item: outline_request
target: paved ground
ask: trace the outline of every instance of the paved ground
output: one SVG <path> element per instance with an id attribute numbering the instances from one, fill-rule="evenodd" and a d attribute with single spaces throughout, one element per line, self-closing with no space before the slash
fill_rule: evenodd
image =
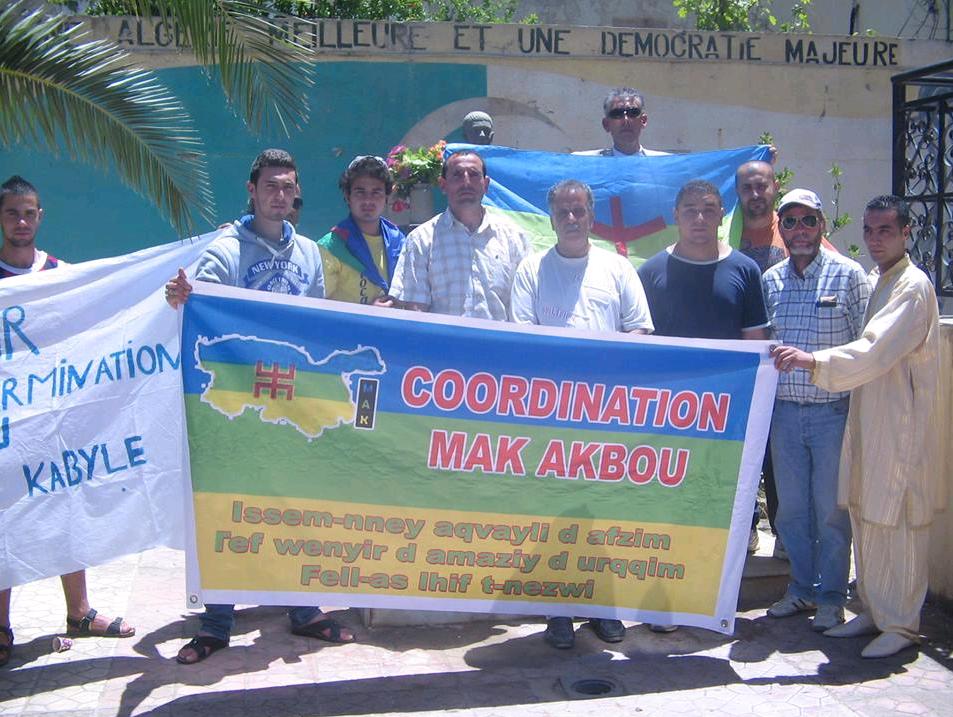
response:
<path id="1" fill-rule="evenodd" d="M 70 652 L 51 653 L 51 638 L 65 629 L 63 598 L 57 580 L 42 581 L 14 590 L 13 621 L 18 646 L 9 667 L 0 671 L 0 716 L 173 715 L 284 717 L 307 715 L 435 714 L 445 712 L 473 715 L 612 715 L 713 714 L 782 717 L 798 715 L 953 715 L 953 616 L 928 605 L 923 622 L 924 646 L 881 661 L 860 660 L 859 653 L 867 638 L 836 640 L 813 634 L 804 615 L 777 621 L 765 616 L 764 606 L 741 613 L 733 638 L 699 629 L 683 629 L 671 635 L 653 635 L 643 624 L 629 627 L 625 641 L 611 647 L 597 640 L 588 628 L 579 627 L 575 650 L 558 653 L 541 641 L 542 624 L 471 623 L 462 626 L 361 628 L 356 610 L 337 613 L 357 629 L 360 643 L 336 647 L 290 635 L 280 608 L 241 609 L 232 647 L 195 666 L 180 666 L 172 659 L 180 645 L 194 632 L 197 619 L 182 609 L 184 592 L 182 553 L 155 549 L 88 572 L 94 606 L 110 614 L 126 614 L 139 632 L 128 640 L 78 639 Z M 603 697 L 583 699 L 572 690 L 576 682 L 604 679 L 611 689 Z"/>

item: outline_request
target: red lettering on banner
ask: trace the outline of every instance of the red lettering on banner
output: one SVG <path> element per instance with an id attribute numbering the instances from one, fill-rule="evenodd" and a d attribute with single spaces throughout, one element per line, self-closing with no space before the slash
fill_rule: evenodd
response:
<path id="1" fill-rule="evenodd" d="M 653 424 L 654 427 L 664 427 L 668 410 L 668 406 L 671 395 L 671 391 L 667 389 L 661 389 L 658 393 L 658 403 Z"/>
<path id="2" fill-rule="evenodd" d="M 626 457 L 628 452 L 625 446 L 620 444 L 609 443 L 603 445 L 600 460 L 598 478 L 602 481 L 620 481 L 625 477 L 626 471 Z"/>
<path id="3" fill-rule="evenodd" d="M 628 398 L 627 391 L 625 386 L 615 386 L 611 391 L 609 396 L 606 401 L 602 411 L 600 422 L 607 423 L 614 421 L 622 425 L 629 425 L 630 421 L 629 403 Z"/>
<path id="4" fill-rule="evenodd" d="M 567 477 L 578 478 L 580 471 L 583 473 L 582 477 L 587 480 L 595 480 L 597 477 L 593 463 L 594 456 L 602 444 L 596 443 L 584 443 L 580 441 L 573 441 L 570 447 L 570 453 L 569 464 L 567 472 Z"/>
<path id="5" fill-rule="evenodd" d="M 657 456 L 654 450 L 648 446 L 639 446 L 631 451 L 628 462 L 628 476 L 631 481 L 638 485 L 643 485 L 651 481 L 656 474 L 657 462 Z"/>
<path id="6" fill-rule="evenodd" d="M 685 478 L 687 471 L 689 456 L 689 450 L 685 449 L 678 449 L 675 453 L 675 467 L 672 466 L 673 453 L 673 449 L 669 447 L 663 447 L 660 452 L 659 481 L 663 486 L 674 487 L 680 484 Z"/>
<path id="7" fill-rule="evenodd" d="M 571 416 L 573 421 L 585 420 L 591 423 L 598 423 L 606 385 L 600 384 L 590 385 L 580 381 L 576 387 Z"/>
<path id="8" fill-rule="evenodd" d="M 560 383 L 560 398 L 557 413 L 557 418 L 563 421 L 567 420 L 569 414 L 570 400 L 573 393 L 573 384 L 569 381 L 564 381 Z"/>
<path id="9" fill-rule="evenodd" d="M 525 469 L 521 454 L 521 451 L 530 443 L 530 439 L 526 437 L 513 437 L 501 435 L 498 440 L 498 452 L 496 462 L 496 473 L 508 473 L 521 476 L 525 475 Z"/>
<path id="10" fill-rule="evenodd" d="M 543 456 L 537 468 L 536 477 L 546 477 L 551 473 L 558 478 L 566 478 L 566 465 L 565 448 L 562 441 L 557 439 L 552 439 L 549 443 L 546 448 Z"/>
<path id="11" fill-rule="evenodd" d="M 430 446 L 428 458 L 428 467 L 432 469 L 447 470 L 459 470 L 462 466 L 467 434 L 455 431 L 450 434 L 443 430 L 436 429 L 431 432 Z"/>
<path id="12" fill-rule="evenodd" d="M 468 452 L 464 463 L 463 470 L 470 472 L 479 467 L 484 473 L 490 473 L 494 472 L 494 467 L 493 450 L 489 435 L 480 433 L 476 435 Z"/>
<path id="13" fill-rule="evenodd" d="M 422 408 L 430 402 L 431 396 L 430 391 L 425 388 L 418 389 L 417 383 L 426 384 L 432 383 L 433 377 L 431 372 L 427 367 L 421 366 L 414 366 L 407 370 L 404 375 L 401 385 L 401 395 L 403 400 L 406 405 L 412 408 Z"/>
<path id="14" fill-rule="evenodd" d="M 668 414 L 668 420 L 669 424 L 678 429 L 685 429 L 690 428 L 697 418 L 699 405 L 699 398 L 697 394 L 692 391 L 685 390 L 678 393 L 672 398 Z"/>
<path id="15" fill-rule="evenodd" d="M 710 392 L 704 392 L 702 395 L 700 413 L 697 430 L 704 431 L 712 430 L 721 434 L 725 431 L 730 407 L 730 394 L 719 394 L 717 398 Z"/>
<path id="16" fill-rule="evenodd" d="M 630 391 L 631 398 L 636 401 L 635 416 L 633 420 L 633 425 L 641 426 L 646 424 L 648 415 L 649 405 L 653 402 L 657 400 L 659 393 L 658 389 L 651 388 L 633 387 Z"/>
<path id="17" fill-rule="evenodd" d="M 726 431 L 731 404 L 731 394 L 682 390 L 674 392 L 670 389 L 596 383 L 565 380 L 558 383 L 551 379 L 506 375 L 499 377 L 484 371 L 468 376 L 456 369 L 444 369 L 435 375 L 426 366 L 413 366 L 406 371 L 401 382 L 401 397 L 409 408 L 420 409 L 432 404 L 441 411 L 452 412 L 464 408 L 470 413 L 480 415 L 494 413 L 501 416 L 593 424 L 628 426 L 643 426 L 722 433 Z M 259 377 L 270 379 L 260 382 L 257 391 L 274 395 L 282 391 L 292 396 L 293 383 L 282 383 L 294 379 L 293 367 L 287 374 L 273 375 L 267 372 Z"/>
<path id="18" fill-rule="evenodd" d="M 459 371 L 452 369 L 446 369 L 437 374 L 433 382 L 433 400 L 435 405 L 442 410 L 449 411 L 454 411 L 463 403 L 465 396 L 465 379 Z"/>
<path id="19" fill-rule="evenodd" d="M 472 375 L 466 385 L 466 403 L 469 410 L 474 413 L 481 414 L 489 413 L 496 404 L 498 396 L 498 387 L 495 377 L 485 372 Z"/>
<path id="20" fill-rule="evenodd" d="M 551 415 L 556 405 L 558 388 L 555 383 L 548 379 L 535 378 L 530 383 L 530 389 L 528 407 L 528 416 L 535 418 L 544 418 Z"/>
<path id="21" fill-rule="evenodd" d="M 498 415 L 507 416 L 505 415 L 523 416 L 527 415 L 526 398 L 528 388 L 527 381 L 524 377 L 503 375 L 500 382 L 500 399 L 499 406 L 497 411 Z"/>

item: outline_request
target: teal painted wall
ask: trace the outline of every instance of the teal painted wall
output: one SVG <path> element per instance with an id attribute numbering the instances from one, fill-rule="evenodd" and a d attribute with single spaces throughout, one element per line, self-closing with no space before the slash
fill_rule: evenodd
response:
<path id="1" fill-rule="evenodd" d="M 349 61 L 316 64 L 317 82 L 311 93 L 311 122 L 291 139 L 277 134 L 254 136 L 226 105 L 219 87 L 196 67 L 158 70 L 159 77 L 187 105 L 205 142 L 215 198 L 216 215 L 223 222 L 235 218 L 245 206 L 247 195 L 245 187 L 251 162 L 262 147 L 288 148 L 299 164 L 304 202 L 300 231 L 313 239 L 321 236 L 347 212 L 336 182 L 352 157 L 358 154 L 384 154 L 425 116 L 451 102 L 486 95 L 486 67 L 481 65 L 438 63 L 390 63 Z M 13 174 L 21 174 L 39 188 L 45 216 L 38 236 L 38 245 L 63 259 L 74 262 L 125 253 L 176 239 L 173 229 L 144 198 L 122 185 L 115 175 L 44 153 L 15 148 L 0 152 L 0 181 Z M 460 138 L 458 128 L 445 138 Z"/>

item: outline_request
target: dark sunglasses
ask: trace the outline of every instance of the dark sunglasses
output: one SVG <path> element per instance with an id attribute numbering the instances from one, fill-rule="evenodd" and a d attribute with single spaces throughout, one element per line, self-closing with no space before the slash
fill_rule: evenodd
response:
<path id="1" fill-rule="evenodd" d="M 623 117 L 638 118 L 642 113 L 642 109 L 639 107 L 624 107 L 622 108 L 615 108 L 608 111 L 607 116 L 612 119 L 622 119 Z"/>
<path id="2" fill-rule="evenodd" d="M 294 210 L 300 210 L 303 206 L 303 201 L 301 197 L 295 197 L 292 205 Z"/>
<path id="3" fill-rule="evenodd" d="M 790 216 L 783 217 L 780 221 L 781 227 L 787 230 L 793 229 L 800 223 L 807 228 L 814 228 L 818 225 L 819 219 L 816 215 L 805 215 L 800 217 Z"/>

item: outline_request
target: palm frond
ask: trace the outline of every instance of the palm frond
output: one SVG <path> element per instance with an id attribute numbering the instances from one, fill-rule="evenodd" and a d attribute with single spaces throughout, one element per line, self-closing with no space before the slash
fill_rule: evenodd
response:
<path id="1" fill-rule="evenodd" d="M 240 0 L 128 0 L 130 11 L 136 15 L 147 16 L 157 11 L 164 21 L 177 23 L 186 32 L 197 60 L 204 65 L 217 67 L 223 91 L 229 104 L 238 111 L 247 125 L 254 130 L 278 127 L 287 135 L 292 128 L 299 129 L 307 123 L 309 115 L 308 90 L 315 84 L 310 50 L 287 35 L 282 27 L 271 18 L 262 16 L 262 6 Z M 307 20 L 295 19 L 298 26 L 314 24 Z"/>
<path id="2" fill-rule="evenodd" d="M 64 150 L 71 157 L 104 168 L 115 168 L 123 182 L 150 200 L 183 234 L 191 230 L 194 212 L 214 224 L 213 199 L 201 140 L 185 108 L 150 72 L 130 65 L 128 55 L 110 41 L 82 41 L 84 33 L 78 25 L 64 31 L 60 17 L 45 17 L 39 10 L 31 11 L 19 0 L 0 12 L 0 145 L 24 144 L 53 151 Z"/>

